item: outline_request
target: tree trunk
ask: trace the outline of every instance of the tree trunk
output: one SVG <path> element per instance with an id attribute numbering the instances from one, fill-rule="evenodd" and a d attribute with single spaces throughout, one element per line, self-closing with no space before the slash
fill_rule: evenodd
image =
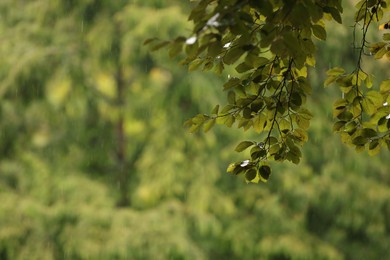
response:
<path id="1" fill-rule="evenodd" d="M 124 130 L 124 109 L 125 97 L 124 99 L 125 80 L 124 82 L 122 67 L 118 64 L 116 76 L 117 94 L 117 102 L 118 116 L 116 128 L 117 142 L 117 149 L 116 153 L 117 159 L 118 179 L 118 183 L 120 192 L 120 196 L 119 200 L 117 204 L 120 207 L 124 207 L 129 206 L 128 190 L 129 180 L 128 171 L 126 161 L 126 138 Z"/>

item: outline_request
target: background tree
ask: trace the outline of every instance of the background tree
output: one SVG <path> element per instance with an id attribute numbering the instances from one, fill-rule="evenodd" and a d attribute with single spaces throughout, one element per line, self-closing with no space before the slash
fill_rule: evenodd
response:
<path id="1" fill-rule="evenodd" d="M 300 166 L 275 164 L 273 179 L 267 186 L 248 185 L 225 173 L 225 165 L 232 160 L 242 160 L 239 154 L 231 154 L 236 139 L 252 140 L 258 137 L 256 132 L 219 128 L 207 133 L 187 134 L 181 125 L 192 115 L 211 108 L 225 99 L 220 96 L 220 87 L 229 74 L 234 77 L 234 67 L 229 67 L 216 78 L 213 74 L 194 71 L 190 74 L 163 50 L 151 54 L 141 43 L 152 34 L 167 39 L 190 31 L 187 16 L 191 6 L 182 1 L 52 1 L 32 0 L 22 5 L 17 1 L 0 1 L 0 33 L 3 37 L 0 46 L 0 87 L 3 91 L 0 104 L 0 259 L 274 259 L 307 259 L 379 258 L 389 254 L 389 238 L 388 207 L 390 199 L 387 154 L 383 153 L 371 158 L 350 152 L 332 136 L 330 105 L 334 98 L 341 96 L 340 90 L 322 87 L 326 70 L 342 61 L 348 72 L 354 69 L 354 53 L 347 44 L 352 36 L 345 26 L 334 23 L 327 35 L 327 44 L 318 44 L 316 68 L 308 71 L 313 90 L 305 105 L 314 114 L 308 134 L 311 141 L 304 148 Z M 119 115 L 123 116 L 128 189 L 126 194 L 119 183 L 117 124 Z M 118 52 L 126 84 L 121 109 L 117 104 L 116 72 Z M 386 75 L 386 63 L 372 63 L 368 60 L 363 64 Z M 345 15 L 353 18 L 352 8 L 344 1 Z M 122 197 L 127 197 L 128 205 L 117 207 Z M 119 22 L 121 33 L 114 32 Z"/>

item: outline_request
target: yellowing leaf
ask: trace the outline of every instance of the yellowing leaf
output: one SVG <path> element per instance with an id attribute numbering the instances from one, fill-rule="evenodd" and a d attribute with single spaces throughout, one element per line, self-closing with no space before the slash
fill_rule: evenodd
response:
<path id="1" fill-rule="evenodd" d="M 229 173 L 232 173 L 237 166 L 237 164 L 235 163 L 230 163 L 229 166 L 228 166 L 226 171 Z"/>

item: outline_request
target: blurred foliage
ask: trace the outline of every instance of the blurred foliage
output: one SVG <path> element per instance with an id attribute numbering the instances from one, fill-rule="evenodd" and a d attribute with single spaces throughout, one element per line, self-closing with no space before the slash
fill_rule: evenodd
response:
<path id="1" fill-rule="evenodd" d="M 230 154 L 237 140 L 255 138 L 256 134 L 219 128 L 207 133 L 187 134 L 182 127 L 184 121 L 192 115 L 212 108 L 213 104 L 223 101 L 218 92 L 229 75 L 216 76 L 183 70 L 161 50 L 151 55 L 141 43 L 151 36 L 170 38 L 187 31 L 191 26 L 186 17 L 190 6 L 184 1 L 120 1 L 86 0 L 77 1 L 45 0 L 20 1 L 0 0 L 0 57 L 0 207 L 0 259 L 345 259 L 379 259 L 390 254 L 390 178 L 387 165 L 388 155 L 383 153 L 371 158 L 350 151 L 332 135 L 332 116 L 329 107 L 333 98 L 342 95 L 338 90 L 324 90 L 322 86 L 326 70 L 340 61 L 351 69 L 355 61 L 347 45 L 351 35 L 344 27 L 333 24 L 327 40 L 335 44 L 319 45 L 316 71 L 310 71 L 314 92 L 307 104 L 314 115 L 308 132 L 311 142 L 303 148 L 304 157 L 299 166 L 273 164 L 274 173 L 267 185 L 246 184 L 225 173 L 225 165 L 232 160 L 239 160 L 239 156 Z M 126 174 L 128 205 L 119 207 L 118 203 L 123 195 L 123 179 L 119 178 L 121 172 Z M 380 61 L 366 64 L 386 76 L 387 63 Z M 118 70 L 125 86 L 122 95 L 118 95 Z M 124 146 L 124 166 L 118 158 L 118 148 Z M 125 139 L 118 139 L 117 125 L 122 125 Z"/>

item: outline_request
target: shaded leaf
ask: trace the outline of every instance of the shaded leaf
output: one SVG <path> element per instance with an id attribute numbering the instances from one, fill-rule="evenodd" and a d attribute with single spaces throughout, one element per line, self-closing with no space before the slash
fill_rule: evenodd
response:
<path id="1" fill-rule="evenodd" d="M 257 174 L 257 173 L 256 169 L 250 168 L 252 169 L 247 170 L 245 174 L 245 179 L 250 182 L 251 181 L 256 178 Z"/>
<path id="2" fill-rule="evenodd" d="M 313 33 L 318 39 L 326 41 L 324 40 L 326 40 L 327 34 L 325 28 L 323 26 L 316 24 L 317 25 L 313 25 L 312 28 Z"/>
<path id="3" fill-rule="evenodd" d="M 225 55 L 224 54 L 223 60 L 225 63 L 229 65 L 232 64 L 238 60 L 244 53 L 244 51 L 239 47 L 234 47 L 230 49 L 229 49 Z"/>
<path id="4" fill-rule="evenodd" d="M 359 146 L 364 145 L 368 142 L 368 138 L 362 136 L 359 136 L 355 137 L 353 140 L 352 138 L 352 143 L 355 145 Z"/>
<path id="5" fill-rule="evenodd" d="M 271 174 L 271 169 L 270 167 L 266 165 L 262 165 L 261 167 L 260 165 L 259 171 L 260 177 L 261 175 L 261 179 L 264 183 L 265 182 L 269 179 L 269 177 Z"/>

